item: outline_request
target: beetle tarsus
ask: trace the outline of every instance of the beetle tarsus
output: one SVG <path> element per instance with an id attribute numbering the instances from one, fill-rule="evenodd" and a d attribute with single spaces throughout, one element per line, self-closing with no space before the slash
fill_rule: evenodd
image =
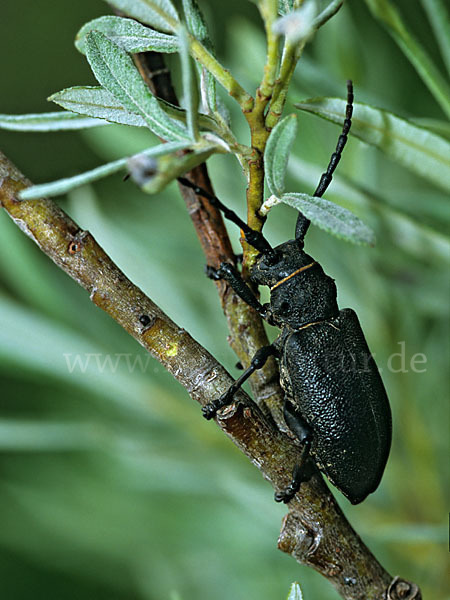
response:
<path id="1" fill-rule="evenodd" d="M 279 503 L 282 502 L 286 504 L 290 502 L 297 492 L 298 490 L 299 492 L 300 485 L 294 488 L 291 483 L 286 489 L 280 492 L 276 492 L 274 496 L 274 500 Z"/>
<path id="2" fill-rule="evenodd" d="M 221 279 L 223 278 L 219 275 L 219 270 L 214 267 L 210 265 L 205 265 L 205 275 L 210 279 L 217 281 Z"/>
<path id="3" fill-rule="evenodd" d="M 294 467 L 292 479 L 288 486 L 283 490 L 275 493 L 274 498 L 276 502 L 282 502 L 286 504 L 291 500 L 299 490 L 302 483 L 308 479 L 305 472 L 305 468 L 310 449 L 310 442 L 307 440 L 302 448 L 300 462 Z"/>
<path id="4" fill-rule="evenodd" d="M 215 417 L 216 414 L 219 409 L 225 406 L 229 403 L 228 398 L 228 392 L 218 399 L 212 401 L 208 403 L 202 407 L 202 413 L 205 419 L 210 420 Z"/>
<path id="5" fill-rule="evenodd" d="M 206 405 L 202 407 L 202 412 L 203 416 L 206 420 L 210 420 L 215 416 L 216 412 L 217 409 L 214 407 L 212 402 L 211 402 Z"/>

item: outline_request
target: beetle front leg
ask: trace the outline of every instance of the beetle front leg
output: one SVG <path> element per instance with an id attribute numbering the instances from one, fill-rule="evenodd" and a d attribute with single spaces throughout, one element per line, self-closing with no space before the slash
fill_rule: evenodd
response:
<path id="1" fill-rule="evenodd" d="M 222 279 L 228 282 L 238 296 L 258 312 L 262 318 L 266 318 L 266 309 L 258 300 L 252 290 L 244 280 L 238 270 L 233 265 L 223 261 L 218 269 L 207 265 L 205 271 L 208 278 L 218 281 Z"/>
<path id="2" fill-rule="evenodd" d="M 230 387 L 224 394 L 217 399 L 210 402 L 202 407 L 203 416 L 208 420 L 212 419 L 218 410 L 232 402 L 234 394 L 240 389 L 242 385 L 251 375 L 255 371 L 262 368 L 265 364 L 268 358 L 273 355 L 278 355 L 278 349 L 273 345 L 269 345 L 261 348 L 256 352 L 249 366 L 242 374 Z"/>

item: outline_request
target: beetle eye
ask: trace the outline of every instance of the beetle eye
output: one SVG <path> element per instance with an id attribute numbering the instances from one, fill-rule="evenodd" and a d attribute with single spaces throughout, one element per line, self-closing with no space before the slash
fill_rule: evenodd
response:
<path id="1" fill-rule="evenodd" d="M 289 308 L 289 303 L 286 301 L 282 301 L 280 305 L 280 310 L 284 312 L 287 312 Z"/>

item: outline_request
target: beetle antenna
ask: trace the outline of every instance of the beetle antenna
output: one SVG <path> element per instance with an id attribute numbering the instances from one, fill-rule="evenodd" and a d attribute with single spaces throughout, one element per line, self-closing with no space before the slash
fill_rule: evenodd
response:
<path id="1" fill-rule="evenodd" d="M 252 229 L 233 211 L 224 205 L 215 195 L 211 194 L 199 186 L 184 177 L 178 177 L 177 179 L 179 183 L 194 190 L 196 194 L 204 197 L 214 206 L 223 212 L 224 216 L 238 226 L 244 233 L 245 238 L 247 242 L 262 254 L 270 255 L 274 253 L 272 247 L 262 233 Z"/>
<path id="2" fill-rule="evenodd" d="M 354 97 L 352 80 L 347 80 L 347 101 L 345 118 L 342 131 L 337 143 L 336 148 L 332 155 L 326 171 L 322 175 L 319 184 L 314 192 L 313 196 L 318 197 L 322 197 L 332 180 L 333 174 L 340 160 L 342 153 L 347 141 L 352 122 L 351 119 L 353 111 L 353 103 Z M 296 239 L 303 241 L 305 235 L 311 222 L 300 213 L 297 220 L 296 229 Z"/>

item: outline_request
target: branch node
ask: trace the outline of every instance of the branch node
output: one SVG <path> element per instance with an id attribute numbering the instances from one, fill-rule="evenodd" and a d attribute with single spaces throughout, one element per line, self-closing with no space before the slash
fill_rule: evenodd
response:
<path id="1" fill-rule="evenodd" d="M 420 590 L 416 584 L 408 582 L 396 576 L 388 587 L 386 599 L 389 600 L 422 600 L 422 596 Z"/>
<path id="2" fill-rule="evenodd" d="M 282 527 L 278 541 L 278 548 L 285 553 L 292 554 L 298 560 L 300 556 L 303 561 L 315 553 L 319 547 L 322 536 L 320 531 L 315 531 L 304 524 L 298 516 L 299 515 L 289 511 L 282 521 Z"/>

